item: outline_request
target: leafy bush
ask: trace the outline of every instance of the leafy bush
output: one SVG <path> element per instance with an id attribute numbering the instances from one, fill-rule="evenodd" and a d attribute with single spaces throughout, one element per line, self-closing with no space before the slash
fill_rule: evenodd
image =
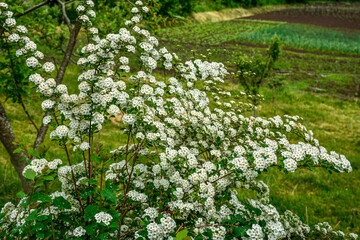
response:
<path id="1" fill-rule="evenodd" d="M 32 182 L 32 192 L 18 194 L 19 201 L 15 204 L 10 202 L 3 207 L 0 214 L 0 236 L 6 239 L 57 239 L 174 239 L 278 239 L 293 238 L 356 239 L 357 235 L 335 231 L 325 222 L 312 227 L 301 222 L 298 216 L 288 210 L 281 215 L 269 201 L 269 189 L 265 183 L 256 178 L 269 167 L 274 167 L 287 173 L 293 172 L 298 168 L 314 169 L 320 167 L 337 172 L 350 172 L 352 168 L 346 157 L 325 149 L 301 123 L 299 116 L 276 116 L 272 118 L 247 118 L 241 114 L 243 103 L 228 99 L 230 94 L 220 88 L 227 74 L 223 64 L 198 60 L 183 62 L 175 54 L 158 47 L 158 40 L 142 27 L 141 18 L 150 10 L 139 0 L 130 11 L 134 14 L 116 34 L 107 34 L 103 39 L 95 25 L 92 0 L 86 0 L 75 8 L 79 13 L 76 22 L 84 29 L 89 41 L 81 50 L 81 56 L 77 62 L 82 71 L 78 78 L 78 94 L 70 92 L 65 84 L 57 84 L 52 77 L 56 66 L 52 63 L 43 61 L 35 43 L 26 36 L 27 30 L 24 26 L 17 26 L 5 3 L 0 3 L 1 13 L 0 20 L 4 29 L 3 39 L 19 48 L 18 57 L 24 60 L 31 73 L 29 79 L 44 98 L 41 107 L 50 114 L 43 119 L 44 123 L 51 126 L 50 136 L 66 153 L 66 166 L 60 158 L 48 161 L 33 150 L 29 150 L 20 142 L 16 151 L 35 158 L 23 169 L 23 175 Z M 110 150 L 100 144 L 101 135 L 106 134 L 106 126 L 111 118 L 120 115 L 122 123 L 119 129 L 119 148 Z M 243 200 L 239 193 L 241 189 L 248 192 L 255 191 L 257 196 Z M 157 77 L 156 70 L 162 70 L 174 76 Z M 287 136 L 298 136 L 299 143 L 290 143 Z M 212 99 L 217 100 L 218 108 L 209 104 Z"/>
<path id="2" fill-rule="evenodd" d="M 190 14 L 192 12 L 195 0 L 161 0 L 159 1 L 160 5 L 158 12 L 161 16 L 165 17 L 170 16 L 170 17 L 179 16 L 186 16 Z"/>
<path id="3" fill-rule="evenodd" d="M 255 107 L 254 116 L 255 118 L 257 115 L 257 107 L 262 97 L 259 93 L 260 88 L 263 84 L 266 78 L 271 75 L 275 63 L 278 59 L 280 54 L 280 45 L 278 37 L 275 35 L 273 38 L 272 44 L 270 46 L 266 58 L 260 55 L 255 56 L 250 59 L 246 56 L 241 57 L 237 60 L 236 65 L 237 74 L 236 72 L 236 78 L 239 82 L 245 89 L 248 98 L 250 98 L 252 102 Z M 270 83 L 272 88 L 278 87 L 279 82 L 273 80 Z"/>

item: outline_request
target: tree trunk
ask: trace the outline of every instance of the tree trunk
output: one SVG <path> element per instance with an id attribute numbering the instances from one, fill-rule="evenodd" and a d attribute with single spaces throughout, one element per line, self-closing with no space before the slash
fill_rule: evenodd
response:
<path id="1" fill-rule="evenodd" d="M 22 184 L 23 189 L 25 193 L 29 192 L 32 188 L 32 182 L 27 182 L 25 178 L 22 173 L 27 161 L 29 160 L 23 152 L 19 153 L 13 153 L 18 147 L 12 143 L 15 141 L 15 136 L 4 108 L 0 101 L 0 139 L 5 148 L 10 156 L 11 162 L 18 174 L 20 180 Z M 72 54 L 77 41 L 77 38 L 81 28 L 81 20 L 78 18 L 73 29 L 70 28 L 70 36 L 65 54 L 56 77 L 56 83 L 60 85 L 63 79 Z M 48 129 L 49 125 L 42 124 L 38 131 L 33 147 L 34 150 L 37 150 L 44 140 Z M 25 11 L 25 13 L 17 16 L 19 17 L 40 7 L 50 2 L 51 1 L 45 0 L 44 2 L 37 5 Z M 2 36 L 5 30 L 1 25 L 0 28 L 0 37 Z M 47 112 L 44 117 L 50 115 Z M 25 160 L 19 160 L 25 158 Z"/>
<path id="2" fill-rule="evenodd" d="M 11 162 L 15 169 L 18 175 L 25 193 L 29 192 L 31 190 L 32 184 L 31 182 L 27 182 L 25 177 L 21 174 L 23 170 L 26 165 L 27 160 L 26 156 L 23 152 L 17 153 L 13 153 L 18 147 L 12 143 L 15 141 L 15 136 L 13 132 L 12 128 L 5 112 L 5 110 L 1 102 L 0 103 L 0 139 L 10 156 L 10 158 Z M 19 160 L 24 158 L 25 156 L 25 160 Z"/>

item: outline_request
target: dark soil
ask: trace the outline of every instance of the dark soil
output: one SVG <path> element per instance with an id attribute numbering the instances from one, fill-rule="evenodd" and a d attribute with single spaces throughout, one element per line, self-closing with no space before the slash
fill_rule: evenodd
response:
<path id="1" fill-rule="evenodd" d="M 355 30 L 360 30 L 360 19 L 349 19 L 331 16 L 318 16 L 310 15 L 296 14 L 292 14 L 282 13 L 281 11 L 272 12 L 263 14 L 254 15 L 249 17 L 245 17 L 245 19 L 270 20 L 268 21 L 280 21 L 292 23 L 296 23 L 309 24 L 332 28 L 339 28 Z"/>
<path id="2" fill-rule="evenodd" d="M 332 28 L 337 28 L 346 30 L 360 30 L 360 4 L 356 3 L 349 5 L 343 4 L 345 3 L 316 3 L 298 7 L 254 15 L 249 17 L 245 17 L 245 19 L 253 19 L 275 21 L 282 21 L 292 23 L 296 23 L 309 24 Z"/>

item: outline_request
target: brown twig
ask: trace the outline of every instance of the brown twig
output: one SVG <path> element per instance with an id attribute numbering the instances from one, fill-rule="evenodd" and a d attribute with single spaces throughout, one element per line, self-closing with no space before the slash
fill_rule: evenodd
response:
<path id="1" fill-rule="evenodd" d="M 65 6 L 66 4 L 60 0 L 56 0 L 61 6 L 62 10 L 62 14 L 66 23 L 68 27 L 70 32 L 72 31 L 72 27 L 71 22 L 68 16 L 67 15 Z"/>
<path id="2" fill-rule="evenodd" d="M 180 227 L 177 229 L 176 234 L 178 233 L 183 226 L 183 222 Z"/>
<path id="3" fill-rule="evenodd" d="M 32 124 L 36 129 L 37 131 L 37 133 L 39 133 L 39 129 L 31 117 L 24 104 L 21 94 L 19 92 L 19 88 L 17 84 L 16 78 L 15 77 L 14 68 L 14 64 L 11 57 L 10 58 L 10 63 L 11 67 L 10 68 L 13 73 L 13 78 L 12 78 L 17 92 L 18 98 L 20 101 L 22 107 Z M 7 43 L 7 48 L 8 54 L 10 57 L 10 50 L 8 45 Z"/>
<path id="4" fill-rule="evenodd" d="M 38 4 L 39 5 L 36 5 L 24 11 L 24 13 L 16 15 L 15 17 L 17 18 L 22 16 L 35 10 L 49 3 L 50 1 L 51 0 L 47 0 L 43 2 Z"/>
<path id="5" fill-rule="evenodd" d="M 64 58 L 61 64 L 58 72 L 56 78 L 56 83 L 59 84 L 61 83 L 65 74 L 66 69 L 68 65 L 75 46 L 77 37 L 81 28 L 81 23 L 79 19 L 78 19 L 76 23 L 74 28 L 70 32 L 70 37 L 67 48 L 65 54 Z"/>

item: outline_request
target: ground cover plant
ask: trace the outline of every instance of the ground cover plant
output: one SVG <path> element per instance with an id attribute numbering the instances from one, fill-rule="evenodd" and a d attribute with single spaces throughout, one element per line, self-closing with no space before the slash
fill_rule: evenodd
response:
<path id="1" fill-rule="evenodd" d="M 137 12 L 149 10 L 138 1 L 132 11 L 136 16 L 117 34 L 109 34 L 102 40 L 95 29 L 89 26 L 90 20 L 82 15 L 83 27 L 89 30 L 89 43 L 83 48 L 78 63 L 83 71 L 78 77 L 80 94 L 73 94 L 65 85 L 51 86 L 52 65 L 48 62 L 41 64 L 29 56 L 26 62 L 33 72 L 30 78 L 45 99 L 41 104 L 50 115 L 43 120 L 52 127 L 51 137 L 65 153 L 69 166 L 60 166 L 61 160 L 48 161 L 43 158 L 32 160 L 24 170 L 24 175 L 35 183 L 32 193 L 17 195 L 21 200 L 15 205 L 8 202 L 2 210 L 2 234 L 25 237 L 35 236 L 39 238 L 63 236 L 70 238 L 136 238 L 161 239 L 171 235 L 170 239 L 230 239 L 241 237 L 249 239 L 264 238 L 343 238 L 341 231 L 333 231 L 327 223 L 309 227 L 290 211 L 281 214 L 269 202 L 269 189 L 263 181 L 257 181 L 257 176 L 268 168 L 289 172 L 294 171 L 298 168 L 323 168 L 334 171 L 351 171 L 351 166 L 344 156 L 332 152 L 328 153 L 302 124 L 297 116 L 254 118 L 244 116 L 239 110 L 246 110 L 246 106 L 229 98 L 229 92 L 222 89 L 223 79 L 228 73 L 222 64 L 198 59 L 182 63 L 175 54 L 157 46 L 157 40 L 147 31 L 136 25 L 140 19 Z M 120 147 L 110 152 L 99 144 L 110 118 L 116 115 L 122 117 L 116 138 Z M 6 11 L 3 15 L 9 39 L 16 39 L 14 22 Z M 62 185 L 51 189 L 59 191 L 49 193 L 48 185 L 58 178 Z M 82 12 L 92 7 L 92 1 L 86 1 L 78 9 Z M 172 77 L 153 72 L 159 68 L 163 71 L 173 70 Z M 245 200 L 242 192 L 252 191 L 259 194 Z M 128 74 L 129 64 L 136 60 L 140 63 Z M 19 144 L 19 149 L 27 154 L 38 154 L 28 152 L 24 142 Z M 348 234 L 347 238 L 356 238 L 356 234 Z M 209 100 L 217 100 L 216 107 Z"/>

